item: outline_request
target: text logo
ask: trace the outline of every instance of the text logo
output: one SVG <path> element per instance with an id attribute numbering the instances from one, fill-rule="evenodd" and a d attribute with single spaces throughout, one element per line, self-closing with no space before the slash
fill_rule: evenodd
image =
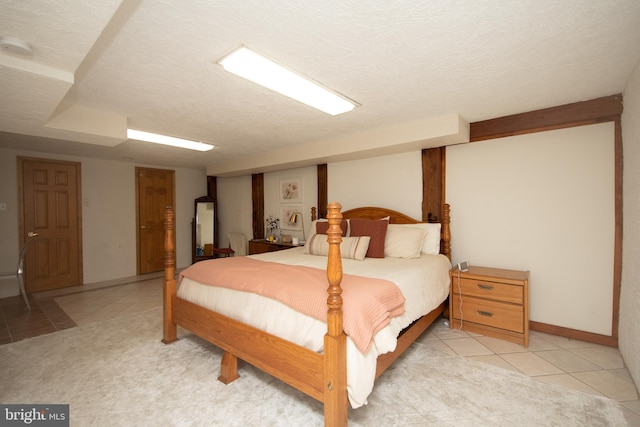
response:
<path id="1" fill-rule="evenodd" d="M 0 404 L 0 426 L 27 426 L 50 427 L 69 427 L 69 404 L 40 404 L 36 405 L 24 404 Z"/>

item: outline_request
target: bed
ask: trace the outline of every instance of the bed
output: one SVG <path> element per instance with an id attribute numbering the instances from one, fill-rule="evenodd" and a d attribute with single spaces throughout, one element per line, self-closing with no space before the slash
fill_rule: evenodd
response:
<path id="1" fill-rule="evenodd" d="M 272 314 L 264 327 L 259 321 L 237 315 L 244 310 L 232 308 L 227 302 L 235 294 L 246 297 L 241 304 L 251 304 L 255 298 L 263 305 L 266 298 L 246 295 L 243 291 L 200 283 L 202 278 L 189 272 L 198 262 L 181 273 L 182 282 L 179 291 L 175 274 L 175 228 L 172 207 L 167 207 L 165 214 L 165 261 L 163 343 L 176 341 L 178 325 L 209 341 L 224 350 L 218 380 L 228 383 L 238 378 L 238 359 L 245 361 L 324 403 L 325 425 L 346 425 L 348 406 L 356 407 L 366 403 L 366 397 L 373 387 L 373 383 L 445 309 L 448 292 L 448 272 L 451 266 L 449 206 L 444 204 L 439 228 L 424 224 L 396 211 L 369 207 L 340 212 L 341 206 L 337 203 L 330 203 L 325 225 L 326 236 L 313 233 L 313 227 L 324 221 L 313 218 L 312 233 L 304 247 L 248 257 L 244 260 L 226 261 L 230 258 L 206 261 L 221 271 L 222 262 L 235 263 L 242 267 L 262 263 L 278 268 L 312 269 L 323 276 L 323 309 L 326 313 L 324 320 L 314 319 L 291 308 L 278 307 L 278 321 L 274 322 Z M 346 309 L 353 300 L 347 300 L 353 281 L 365 279 L 366 283 L 389 280 L 395 283 L 416 281 L 408 267 L 414 261 L 423 265 L 437 265 L 437 289 L 425 306 L 414 304 L 417 298 L 411 293 L 399 313 L 393 315 L 363 341 L 358 333 L 346 334 L 353 318 Z M 343 234 L 342 227 L 361 236 L 367 233 L 356 233 L 355 226 L 376 224 L 382 221 L 389 221 L 383 256 L 377 255 L 375 259 L 351 252 L 347 244 L 364 238 Z M 405 247 L 395 247 L 391 242 L 407 241 L 405 236 L 416 235 L 416 229 L 423 229 L 424 245 L 420 244 L 417 256 L 404 256 Z M 306 325 L 290 334 L 277 328 L 283 324 Z M 431 230 L 430 248 L 437 244 L 436 252 L 424 252 Z M 366 244 L 373 243 L 373 235 L 364 237 Z M 389 272 L 376 270 L 391 265 Z M 291 321 L 291 316 L 302 316 L 301 320 Z M 250 313 L 263 310 L 262 308 L 245 310 Z M 434 229 L 439 231 L 434 243 L 433 237 Z M 403 285 L 398 285 L 404 296 L 406 292 Z M 276 300 L 267 304 L 284 305 Z M 341 286 L 343 282 L 348 285 L 345 292 Z"/>

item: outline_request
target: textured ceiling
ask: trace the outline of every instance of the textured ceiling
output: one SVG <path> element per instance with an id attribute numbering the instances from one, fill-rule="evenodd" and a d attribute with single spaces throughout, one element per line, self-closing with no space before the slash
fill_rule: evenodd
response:
<path id="1" fill-rule="evenodd" d="M 6 0 L 0 3 L 0 35 L 18 36 L 32 44 L 34 54 L 25 58 L 4 50 L 0 52 L 0 147 L 132 161 L 166 167 L 207 168 L 208 173 L 221 175 L 282 168 L 357 155 L 369 155 L 458 142 L 465 139 L 465 123 L 615 94 L 622 92 L 640 57 L 640 2 L 636 0 L 429 1 L 419 0 L 228 1 L 114 0 L 89 1 L 67 0 Z M 215 61 L 244 44 L 362 104 L 355 111 L 332 117 L 226 73 Z M 214 151 L 201 153 L 126 140 L 126 124 L 134 128 L 216 144 Z M 367 140 L 378 149 L 367 151 Z"/>

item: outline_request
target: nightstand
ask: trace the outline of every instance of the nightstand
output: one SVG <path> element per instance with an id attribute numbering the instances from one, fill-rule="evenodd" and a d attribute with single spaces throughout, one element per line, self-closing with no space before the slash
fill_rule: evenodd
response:
<path id="1" fill-rule="evenodd" d="M 302 245 L 294 245 L 290 243 L 269 242 L 265 239 L 254 239 L 249 241 L 249 255 L 260 254 L 260 253 L 271 252 L 297 247 Z"/>
<path id="2" fill-rule="evenodd" d="M 467 272 L 458 271 L 456 267 L 450 271 L 451 282 L 450 289 L 450 308 L 449 315 L 451 328 L 459 328 L 462 324 L 462 330 L 469 331 L 506 340 L 528 346 L 529 336 L 528 295 L 528 271 L 507 270 L 485 267 L 470 266 Z"/>

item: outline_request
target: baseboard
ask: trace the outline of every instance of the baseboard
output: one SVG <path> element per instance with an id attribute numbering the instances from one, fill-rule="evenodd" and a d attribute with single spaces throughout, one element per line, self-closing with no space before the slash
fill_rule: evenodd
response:
<path id="1" fill-rule="evenodd" d="M 530 331 L 536 331 L 549 334 L 556 335 L 568 338 L 618 348 L 618 338 L 613 336 L 609 336 L 588 332 L 573 329 L 559 326 L 542 323 L 538 322 L 530 321 Z"/>

